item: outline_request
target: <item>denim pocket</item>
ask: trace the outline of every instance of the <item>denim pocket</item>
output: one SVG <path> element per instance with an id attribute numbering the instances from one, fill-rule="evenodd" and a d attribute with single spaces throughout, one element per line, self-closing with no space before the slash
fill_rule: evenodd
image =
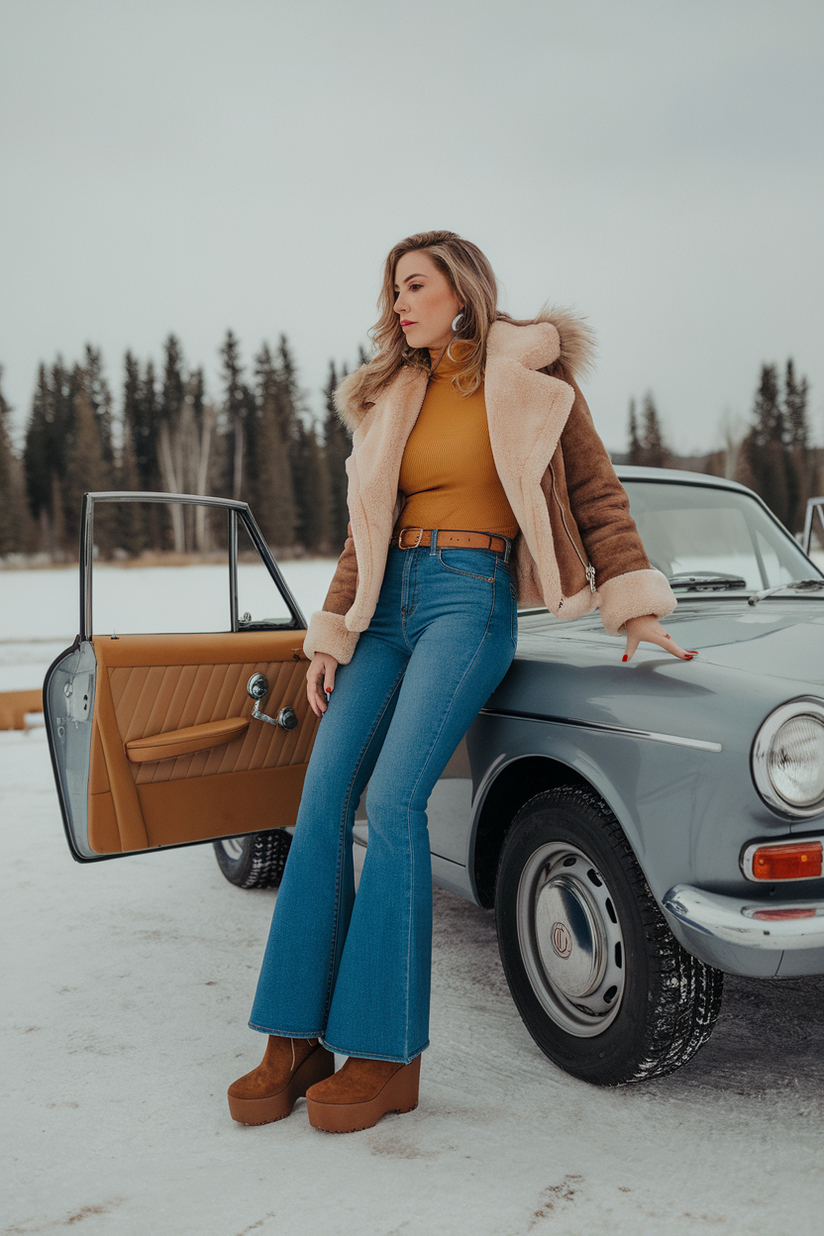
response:
<path id="1" fill-rule="evenodd" d="M 484 581 L 488 583 L 494 583 L 496 567 L 498 556 L 494 551 L 478 549 L 442 548 L 437 551 L 441 563 L 446 569 L 455 574 Z"/>

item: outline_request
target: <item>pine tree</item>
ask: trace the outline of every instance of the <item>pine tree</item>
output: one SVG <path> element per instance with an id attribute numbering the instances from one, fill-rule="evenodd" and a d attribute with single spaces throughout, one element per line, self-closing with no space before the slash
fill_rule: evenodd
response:
<path id="1" fill-rule="evenodd" d="M 641 443 L 643 464 L 648 467 L 666 468 L 669 464 L 670 454 L 665 445 L 656 406 L 651 391 L 644 396 L 642 415 L 642 430 Z"/>
<path id="2" fill-rule="evenodd" d="M 806 449 L 809 443 L 809 429 L 807 417 L 808 382 L 806 377 L 796 381 L 793 361 L 790 357 L 787 362 L 785 376 L 785 390 L 784 403 L 787 438 L 790 445 Z"/>
<path id="3" fill-rule="evenodd" d="M 636 413 L 635 399 L 630 399 L 629 408 L 628 437 L 629 435 L 629 452 L 628 463 L 632 465 L 639 465 L 642 463 L 643 451 L 642 445 L 638 434 L 638 425 Z"/>
<path id="4" fill-rule="evenodd" d="M 100 427 L 91 398 L 82 381 L 82 371 L 78 369 L 75 375 L 77 389 L 74 399 L 74 420 L 72 436 L 67 451 L 65 479 L 63 491 L 67 533 L 67 547 L 75 556 L 79 548 L 79 522 L 83 494 L 87 491 L 105 490 L 110 488 L 108 470 L 100 435 Z M 109 504 L 102 504 L 95 511 L 94 539 L 96 546 L 107 556 L 114 547 L 116 536 L 116 512 Z"/>
<path id="5" fill-rule="evenodd" d="M 288 449 L 295 508 L 295 540 L 306 552 L 318 552 L 319 546 L 328 540 L 329 503 L 326 470 L 323 465 L 322 452 L 314 427 L 309 424 L 303 393 L 299 387 L 296 367 L 286 336 L 282 334 L 279 339 L 276 357 L 281 428 Z"/>
<path id="6" fill-rule="evenodd" d="M 809 437 L 809 426 L 807 417 L 808 383 L 807 378 L 796 379 L 793 361 L 789 358 L 786 365 L 784 393 L 784 410 L 787 446 L 792 475 L 795 482 L 791 496 L 795 498 L 788 513 L 788 527 L 795 532 L 803 528 L 807 502 L 816 489 L 816 464 L 814 452 L 810 450 Z"/>
<path id="7" fill-rule="evenodd" d="M 231 495 L 236 500 L 240 500 L 243 488 L 246 421 L 250 410 L 251 402 L 243 382 L 243 376 L 239 350 L 239 343 L 230 328 L 227 332 L 221 351 L 225 386 L 224 413 L 233 439 L 232 460 Z"/>
<path id="8" fill-rule="evenodd" d="M 110 470 L 114 469 L 115 454 L 113 436 L 112 397 L 104 372 L 101 350 L 86 343 L 84 361 L 82 367 L 84 375 L 84 387 L 97 420 L 103 460 Z"/>
<path id="9" fill-rule="evenodd" d="M 296 479 L 295 494 L 298 520 L 297 539 L 307 553 L 326 553 L 331 549 L 329 527 L 330 517 L 329 484 L 328 473 L 321 444 L 314 425 L 307 426 L 299 421 L 293 456 L 293 475 Z"/>
<path id="10" fill-rule="evenodd" d="M 183 459 L 180 429 L 185 396 L 185 385 L 183 353 L 178 339 L 171 333 L 164 344 L 164 367 L 160 407 L 158 441 L 157 447 L 159 468 L 163 483 L 161 487 L 171 493 L 183 493 L 182 472 Z M 180 504 L 174 503 L 169 508 L 175 552 L 183 553 L 186 547 L 184 518 Z"/>
<path id="11" fill-rule="evenodd" d="M 31 515 L 37 524 L 40 548 L 55 558 L 63 557 L 67 549 L 65 537 L 66 517 L 64 493 L 67 451 L 74 425 L 74 383 L 59 356 L 50 370 L 41 364 L 26 433 L 23 459 L 26 494 Z M 73 512 L 71 520 L 73 526 L 79 513 Z"/>
<path id="12" fill-rule="evenodd" d="M 122 440 L 117 472 L 117 487 L 125 491 L 139 491 L 141 487 L 135 442 L 141 386 L 140 365 L 131 352 L 127 350 L 124 360 L 125 373 L 123 391 L 122 420 Z M 118 509 L 119 525 L 119 544 L 129 555 L 136 557 L 148 546 L 149 540 L 144 509 L 138 503 L 122 503 Z"/>
<path id="13" fill-rule="evenodd" d="M 288 439 L 285 435 L 289 428 L 284 416 L 284 394 L 271 350 L 265 342 L 255 360 L 256 396 L 256 451 L 257 465 L 253 498 L 253 509 L 262 531 L 270 545 L 278 549 L 291 548 L 294 543 L 297 518 L 296 514 Z"/>
<path id="14" fill-rule="evenodd" d="M 332 546 L 342 546 L 346 538 L 348 525 L 346 458 L 350 455 L 351 445 L 347 432 L 337 414 L 334 403 L 334 394 L 338 381 L 334 363 L 330 362 L 329 376 L 324 390 L 326 414 L 324 429 L 325 454 L 328 476 L 329 504 L 329 534 Z"/>
<path id="15" fill-rule="evenodd" d="M 187 492 L 206 495 L 210 487 L 209 481 L 217 417 L 214 406 L 205 400 L 205 385 L 202 369 L 198 368 L 190 376 L 187 382 L 182 421 L 183 447 L 184 456 L 183 479 Z M 188 509 L 192 520 L 192 535 L 194 548 L 199 552 L 204 552 L 211 548 L 206 508 L 200 505 Z"/>
<path id="16" fill-rule="evenodd" d="M 22 504 L 22 492 L 20 463 L 13 450 L 9 430 L 11 409 L 0 390 L 0 557 L 24 550 L 24 508 Z M 0 380 L 3 371 L 0 365 Z"/>
<path id="17" fill-rule="evenodd" d="M 780 400 L 776 365 L 763 364 L 753 407 L 753 423 L 743 445 L 738 478 L 749 485 L 761 496 L 777 517 L 789 527 L 794 520 L 799 488 L 795 465 L 788 447 L 786 423 Z"/>

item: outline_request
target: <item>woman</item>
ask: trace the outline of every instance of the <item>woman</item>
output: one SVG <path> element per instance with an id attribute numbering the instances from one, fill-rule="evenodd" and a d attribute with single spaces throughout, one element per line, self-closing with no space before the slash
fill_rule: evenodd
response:
<path id="1" fill-rule="evenodd" d="M 374 358 L 342 383 L 336 397 L 340 415 L 354 437 L 348 465 L 351 529 L 322 611 L 313 615 L 306 638 L 308 700 L 322 719 L 307 775 L 295 833 L 276 907 L 249 1025 L 270 1035 L 263 1063 L 228 1089 L 232 1117 L 250 1125 L 281 1119 L 305 1093 L 311 1124 L 340 1133 L 373 1126 L 382 1114 L 416 1107 L 421 1053 L 428 1044 L 431 937 L 431 876 L 426 807 L 431 790 L 463 735 L 510 665 L 516 641 L 516 598 L 570 619 L 598 607 L 607 632 L 626 635 L 626 661 L 644 639 L 689 660 L 657 622 L 676 607 L 665 577 L 650 567 L 618 481 L 574 379 L 590 358 L 591 340 L 584 324 L 563 313 L 520 324 L 498 311 L 495 276 L 478 247 L 447 231 L 412 236 L 393 248 L 386 261 Z M 353 890 L 352 833 L 355 808 L 367 783 L 368 844 L 357 898 Z M 349 1057 L 336 1074 L 333 1051 Z"/>

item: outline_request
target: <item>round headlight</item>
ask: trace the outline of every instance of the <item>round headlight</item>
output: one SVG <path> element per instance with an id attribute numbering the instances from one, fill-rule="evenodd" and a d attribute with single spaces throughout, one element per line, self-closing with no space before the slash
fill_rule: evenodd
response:
<path id="1" fill-rule="evenodd" d="M 767 718 L 756 735 L 752 755 L 752 770 L 756 788 L 769 805 L 785 813 L 806 817 L 824 812 L 824 703 L 818 700 L 800 699 L 783 705 Z"/>

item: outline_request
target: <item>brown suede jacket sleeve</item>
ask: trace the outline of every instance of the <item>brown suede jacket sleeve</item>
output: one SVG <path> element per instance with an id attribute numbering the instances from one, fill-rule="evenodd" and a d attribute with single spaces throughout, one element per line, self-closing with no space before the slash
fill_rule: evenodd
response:
<path id="1" fill-rule="evenodd" d="M 348 526 L 346 541 L 322 607 L 324 611 L 342 615 L 346 614 L 354 602 L 358 581 L 358 568 L 352 531 L 351 522 Z"/>
<path id="2" fill-rule="evenodd" d="M 598 587 L 617 576 L 648 569 L 650 565 L 635 523 L 629 512 L 629 500 L 595 427 L 587 403 L 574 378 L 556 367 L 551 373 L 574 387 L 575 399 L 560 440 L 566 484 L 571 511 L 589 560 L 594 568 Z"/>
<path id="3" fill-rule="evenodd" d="M 358 584 L 358 570 L 354 543 L 350 523 L 344 548 L 341 554 L 322 609 L 312 615 L 304 642 L 304 650 L 310 659 L 317 653 L 331 654 L 341 665 L 350 661 L 358 641 L 358 633 L 347 630 L 344 617 L 353 604 Z"/>

